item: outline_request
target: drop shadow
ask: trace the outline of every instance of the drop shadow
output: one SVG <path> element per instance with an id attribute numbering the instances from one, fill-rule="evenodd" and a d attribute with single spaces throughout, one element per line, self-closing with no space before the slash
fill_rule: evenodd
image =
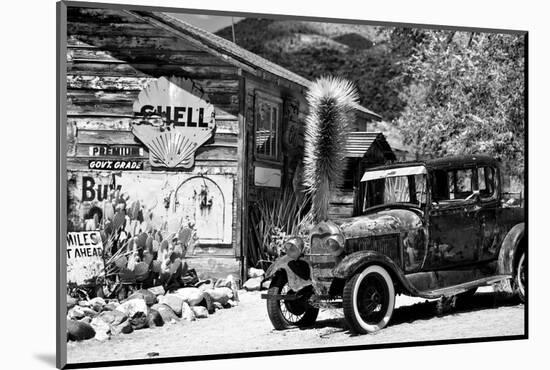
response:
<path id="1" fill-rule="evenodd" d="M 55 367 L 56 367 L 56 355 L 51 353 L 43 353 L 39 354 L 34 354 L 34 357 L 39 360 L 43 363 L 50 366 Z"/>

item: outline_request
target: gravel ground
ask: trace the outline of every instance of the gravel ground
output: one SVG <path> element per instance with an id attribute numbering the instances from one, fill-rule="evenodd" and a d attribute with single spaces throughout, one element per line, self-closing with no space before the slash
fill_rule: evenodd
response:
<path id="1" fill-rule="evenodd" d="M 397 296 L 396 309 L 389 326 L 374 335 L 354 335 L 349 332 L 344 321 L 342 311 L 338 309 L 322 309 L 314 328 L 274 331 L 267 316 L 265 301 L 261 299 L 259 292 L 239 292 L 240 303 L 237 307 L 219 311 L 207 318 L 191 322 L 182 321 L 159 328 L 139 330 L 127 335 L 121 335 L 103 342 L 93 339 L 88 341 L 67 343 L 69 363 L 139 359 L 148 358 L 153 352 L 155 357 L 167 357 L 249 352 L 259 351 L 375 344 L 466 338 L 518 335 L 524 334 L 524 306 L 513 299 L 504 299 L 492 292 L 491 288 L 482 288 L 466 302 L 457 301 L 457 307 L 441 317 L 437 315 L 436 302 L 402 296 Z"/>

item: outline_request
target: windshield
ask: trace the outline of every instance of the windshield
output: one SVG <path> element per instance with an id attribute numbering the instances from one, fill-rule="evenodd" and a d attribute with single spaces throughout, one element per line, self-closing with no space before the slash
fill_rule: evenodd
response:
<path id="1" fill-rule="evenodd" d="M 426 194 L 427 190 L 426 183 L 426 173 L 419 174 L 410 174 L 399 176 L 376 178 L 362 182 L 362 186 L 364 190 L 363 205 L 363 212 L 372 207 L 388 204 L 395 204 L 404 203 L 413 204 L 421 207 L 426 204 Z"/>

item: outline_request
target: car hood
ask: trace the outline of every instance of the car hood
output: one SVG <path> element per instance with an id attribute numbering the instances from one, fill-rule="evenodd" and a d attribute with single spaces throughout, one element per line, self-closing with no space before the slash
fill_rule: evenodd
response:
<path id="1" fill-rule="evenodd" d="M 366 236 L 379 235 L 394 233 L 416 229 L 422 227 L 422 219 L 419 213 L 412 210 L 404 209 L 386 209 L 371 214 L 349 218 L 332 220 L 343 233 L 345 238 L 353 238 Z"/>

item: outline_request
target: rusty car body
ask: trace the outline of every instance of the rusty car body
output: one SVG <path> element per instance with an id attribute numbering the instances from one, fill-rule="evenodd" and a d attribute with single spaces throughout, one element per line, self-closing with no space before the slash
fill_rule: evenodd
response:
<path id="1" fill-rule="evenodd" d="M 355 217 L 324 221 L 314 226 L 310 233 L 309 245 L 299 238 L 290 239 L 286 245 L 286 254 L 274 262 L 266 273 L 266 280 L 271 278 L 271 286 L 266 295 L 269 318 L 276 329 L 311 325 L 316 319 L 320 302 L 342 300 L 345 318 L 351 330 L 360 333 L 375 332 L 387 325 L 393 312 L 396 294 L 404 294 L 417 297 L 434 298 L 473 294 L 478 287 L 508 280 L 521 299 L 525 299 L 527 241 L 523 208 L 504 199 L 499 162 L 487 156 L 460 156 L 441 159 L 394 164 L 370 169 L 364 173 L 359 194 L 361 209 Z"/>

